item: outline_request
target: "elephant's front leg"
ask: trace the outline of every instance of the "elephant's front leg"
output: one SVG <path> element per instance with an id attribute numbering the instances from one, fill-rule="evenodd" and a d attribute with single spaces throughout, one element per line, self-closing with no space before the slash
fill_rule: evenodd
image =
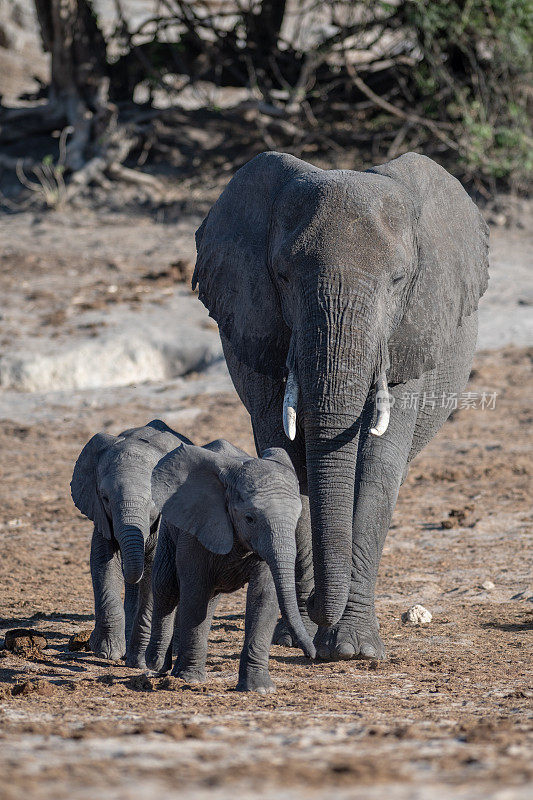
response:
<path id="1" fill-rule="evenodd" d="M 205 667 L 209 634 L 215 609 L 220 596 L 212 596 L 213 588 L 213 571 L 208 562 L 207 551 L 192 536 L 183 534 L 177 541 L 176 554 L 180 596 L 178 613 L 179 635 L 179 652 L 172 674 L 190 683 L 199 683 L 205 681 Z"/>
<path id="2" fill-rule="evenodd" d="M 353 522 L 353 544 L 351 581 L 348 602 L 341 620 L 333 628 L 319 629 L 315 640 L 319 658 L 351 659 L 355 657 L 370 658 L 384 658 L 385 649 L 379 633 L 379 625 L 375 610 L 375 588 L 382 551 L 396 503 L 400 486 L 405 475 L 417 414 L 416 409 L 402 408 L 399 399 L 401 392 L 395 387 L 391 393 L 395 399 L 388 430 L 382 437 L 376 437 L 368 432 L 373 420 L 370 412 L 365 411 L 362 422 L 356 476 Z"/>
<path id="3" fill-rule="evenodd" d="M 125 583 L 125 587 L 124 604 L 125 622 L 126 650 L 128 651 L 131 638 L 134 621 L 136 614 L 138 603 L 139 588 L 138 584 Z"/>
<path id="4" fill-rule="evenodd" d="M 145 548 L 145 563 L 143 576 L 138 585 L 138 591 L 137 604 L 131 630 L 131 637 L 127 645 L 126 666 L 146 669 L 145 654 L 150 638 L 153 603 L 152 582 L 152 569 L 157 540 L 157 532 L 154 532 L 147 540 Z"/>
<path id="5" fill-rule="evenodd" d="M 254 691 L 265 693 L 275 691 L 275 687 L 270 678 L 268 671 L 268 665 L 271 642 L 278 612 L 278 603 L 274 583 L 270 569 L 265 562 L 261 561 L 253 568 L 248 585 L 245 619 L 245 639 L 240 659 L 238 684 L 236 688 L 240 691 Z"/>
<path id="6" fill-rule="evenodd" d="M 109 659 L 119 661 L 126 653 L 125 618 L 122 602 L 122 594 L 123 580 L 119 548 L 111 541 L 103 537 L 95 526 L 91 543 L 90 563 L 95 605 L 95 627 L 91 635 L 89 642 L 91 649 L 96 655 Z"/>
<path id="7" fill-rule="evenodd" d="M 172 674 L 191 684 L 201 683 L 205 681 L 205 667 L 207 655 L 208 639 L 214 613 L 219 599 L 219 595 L 208 600 L 205 594 L 188 590 L 186 586 L 180 587 L 181 592 L 179 610 L 179 651 L 177 660 Z"/>
<path id="8" fill-rule="evenodd" d="M 314 587 L 311 523 L 310 518 L 309 499 L 307 494 L 301 494 L 302 510 L 296 529 L 296 538 L 297 552 L 295 574 L 298 605 L 304 626 L 312 638 L 317 630 L 316 624 L 310 619 L 307 608 L 307 601 Z M 300 648 L 299 644 L 294 638 L 285 620 L 281 617 L 277 622 L 272 641 L 273 644 L 289 647 Z"/>

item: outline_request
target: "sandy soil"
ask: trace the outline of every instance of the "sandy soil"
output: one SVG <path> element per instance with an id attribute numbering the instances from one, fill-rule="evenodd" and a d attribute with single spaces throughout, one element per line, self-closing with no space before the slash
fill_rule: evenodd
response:
<path id="1" fill-rule="evenodd" d="M 220 435 L 253 452 L 249 422 L 220 365 L 203 373 L 114 388 L 25 393 L 12 390 L 0 392 L 1 513 L 0 631 L 27 626 L 45 634 L 48 647 L 23 656 L 0 650 L 0 773 L 5 798 L 83 798 L 220 797 L 279 797 L 422 798 L 527 798 L 533 789 L 531 526 L 531 402 L 524 388 L 530 379 L 533 349 L 512 346 L 478 353 L 469 386 L 479 408 L 460 409 L 413 465 L 399 500 L 380 571 L 378 610 L 389 657 L 384 662 L 307 663 L 296 651 L 273 646 L 270 670 L 279 690 L 270 697 L 235 694 L 237 660 L 243 634 L 243 592 L 222 600 L 212 630 L 206 686 L 192 688 L 175 679 L 149 679 L 123 666 L 67 649 L 70 636 L 92 626 L 92 598 L 87 556 L 91 526 L 73 507 L 67 491 L 73 463 L 84 442 L 98 429 L 114 431 L 161 416 L 199 444 Z M 19 334 L 30 337 L 36 350 L 55 338 L 97 335 L 80 313 L 143 309 L 166 302 L 179 274 L 165 272 L 178 255 L 190 258 L 186 235 L 171 248 L 168 231 L 152 254 L 154 232 L 149 226 L 136 234 L 147 241 L 144 256 L 134 260 L 135 240 L 117 237 L 114 226 L 100 227 L 96 243 L 65 232 L 51 216 L 35 224 L 29 215 L 9 218 L 2 253 L 3 343 L 8 349 Z M 414 629 L 400 623 L 403 610 L 420 602 L 434 614 L 432 624 Z M 499 232 L 500 273 L 519 250 Z M 495 408 L 480 409 L 482 393 L 497 393 Z M 71 301 L 82 292 L 83 309 Z M 106 286 L 118 286 L 110 302 Z M 147 265 L 157 276 L 146 278 Z"/>

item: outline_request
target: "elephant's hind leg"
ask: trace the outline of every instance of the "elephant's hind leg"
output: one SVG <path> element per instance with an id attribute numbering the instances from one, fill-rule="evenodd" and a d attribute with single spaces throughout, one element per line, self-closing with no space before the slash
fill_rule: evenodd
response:
<path id="1" fill-rule="evenodd" d="M 177 607 L 179 598 L 179 587 L 176 572 L 176 549 L 175 544 L 167 529 L 164 520 L 161 525 L 157 547 L 152 569 L 153 606 L 152 612 L 150 640 L 145 655 L 146 665 L 151 669 L 158 672 L 168 672 L 172 667 L 172 640 Z"/>
<path id="2" fill-rule="evenodd" d="M 356 657 L 369 658 L 384 658 L 385 649 L 380 636 L 374 601 L 375 587 L 381 555 L 402 481 L 405 475 L 417 414 L 416 408 L 410 408 L 402 399 L 404 392 L 417 392 L 419 381 L 413 381 L 390 390 L 395 399 L 387 432 L 381 437 L 371 436 L 369 429 L 372 423 L 373 403 L 368 404 L 363 415 L 356 473 L 356 489 L 354 501 L 352 567 L 350 590 L 347 606 L 338 624 L 328 629 L 320 629 L 315 639 L 318 655 L 322 658 L 347 659 Z"/>

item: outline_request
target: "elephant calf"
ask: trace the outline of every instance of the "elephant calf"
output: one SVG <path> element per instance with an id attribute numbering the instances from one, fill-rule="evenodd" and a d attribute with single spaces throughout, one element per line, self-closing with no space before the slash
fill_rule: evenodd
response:
<path id="1" fill-rule="evenodd" d="M 90 647 L 97 655 L 114 660 L 120 660 L 126 652 L 127 666 L 144 668 L 144 653 L 149 638 L 152 606 L 151 571 L 157 538 L 161 509 L 154 500 L 152 492 L 152 470 L 163 456 L 188 440 L 171 429 L 162 420 L 153 420 L 143 427 L 126 430 L 117 436 L 99 432 L 86 444 L 76 462 L 71 483 L 71 494 L 76 507 L 95 524 L 91 545 L 90 564 L 95 604 L 95 628 L 90 639 Z M 121 599 L 126 580 L 124 607 Z"/>
<path id="2" fill-rule="evenodd" d="M 233 592 L 248 583 L 244 645 L 240 660 L 238 689 L 266 692 L 275 689 L 268 673 L 269 652 L 279 606 L 295 638 L 306 655 L 315 657 L 314 645 L 303 624 L 297 605 L 295 584 L 296 528 L 301 509 L 298 481 L 290 459 L 283 449 L 274 448 L 264 451 L 261 458 L 253 458 L 224 440 L 218 440 L 204 447 L 183 445 L 163 458 L 153 471 L 152 493 L 156 506 L 163 508 L 161 527 L 153 568 L 153 586 L 154 602 L 151 639 L 146 654 L 147 665 L 158 672 L 171 668 L 174 619 L 179 600 L 178 625 L 178 657 L 173 673 L 191 683 L 204 681 L 208 635 L 219 594 Z"/>

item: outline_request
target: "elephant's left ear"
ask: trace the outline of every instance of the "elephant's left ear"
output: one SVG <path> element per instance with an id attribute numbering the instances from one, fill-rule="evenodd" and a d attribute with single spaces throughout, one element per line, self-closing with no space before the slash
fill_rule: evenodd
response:
<path id="1" fill-rule="evenodd" d="M 97 469 L 98 461 L 106 449 L 117 441 L 117 437 L 101 432 L 92 437 L 80 453 L 75 465 L 70 486 L 72 499 L 79 511 L 94 522 L 100 533 L 107 538 L 111 538 L 111 530 L 97 490 Z"/>
<path id="2" fill-rule="evenodd" d="M 316 169 L 291 155 L 267 151 L 257 156 L 239 169 L 214 205 L 196 233 L 197 259 L 192 281 L 193 289 L 199 286 L 199 297 L 219 326 L 221 332 L 230 345 L 237 359 L 254 371 L 280 380 L 284 375 L 285 361 L 290 339 L 290 332 L 284 321 L 276 290 L 271 280 L 268 267 L 269 235 L 271 211 L 275 199 L 284 186 L 294 177 Z"/>
<path id="3" fill-rule="evenodd" d="M 370 172 L 387 175 L 405 188 L 414 206 L 414 233 L 418 251 L 418 260 L 405 314 L 389 341 L 390 368 L 387 375 L 390 383 L 404 382 L 431 370 L 440 360 L 442 352 L 451 341 L 465 318 L 475 311 L 488 283 L 488 228 L 479 211 L 460 183 L 439 165 L 427 157 L 414 153 L 408 153 Z"/>

